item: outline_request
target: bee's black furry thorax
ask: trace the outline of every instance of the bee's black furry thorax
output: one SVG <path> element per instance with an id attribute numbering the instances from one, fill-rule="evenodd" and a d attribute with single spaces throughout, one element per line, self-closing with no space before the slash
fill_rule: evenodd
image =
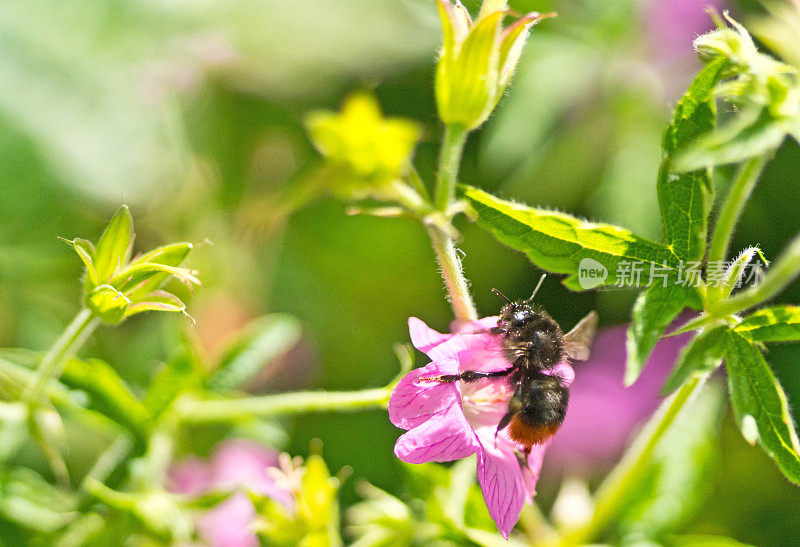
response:
<path id="1" fill-rule="evenodd" d="M 503 336 L 503 353 L 510 363 L 534 370 L 546 370 L 556 365 L 563 358 L 564 346 L 563 334 L 559 324 L 543 310 L 525 301 L 518 301 L 507 304 L 502 308 L 498 325 L 493 331 Z"/>

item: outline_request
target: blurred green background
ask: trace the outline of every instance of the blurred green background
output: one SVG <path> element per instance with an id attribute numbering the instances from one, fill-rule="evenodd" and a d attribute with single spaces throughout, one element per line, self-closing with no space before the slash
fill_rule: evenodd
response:
<path id="1" fill-rule="evenodd" d="M 417 119 L 425 131 L 415 159 L 424 179 L 431 181 L 440 132 L 433 95 L 433 69 L 440 31 L 434 0 L 226 0 L 0 0 L 0 347 L 47 348 L 79 307 L 81 263 L 57 237 L 96 237 L 120 202 L 130 204 L 137 227 L 137 250 L 180 239 L 202 243 L 190 259 L 205 284 L 190 297 L 189 310 L 199 324 L 192 328 L 183 317 L 138 316 L 117 328 L 101 328 L 83 352 L 107 360 L 139 391 L 173 351 L 177 332 L 187 329 L 211 357 L 246 322 L 268 312 L 288 312 L 305 325 L 303 340 L 254 391 L 271 392 L 299 388 L 355 389 L 385 384 L 398 370 L 391 344 L 408 341 L 406 319 L 414 314 L 440 330 L 447 330 L 450 313 L 426 234 L 410 221 L 345 215 L 346 205 L 307 190 L 308 175 L 320 161 L 301 128 L 304 114 L 317 108 L 335 109 L 352 90 L 373 90 L 387 114 Z M 667 16 L 685 2 L 616 0 L 510 1 L 515 10 L 559 11 L 559 17 L 536 26 L 508 94 L 494 116 L 468 143 L 461 179 L 498 195 L 626 226 L 645 236 L 660 237 L 655 187 L 660 137 L 674 103 L 697 68 L 690 40 L 710 22 L 701 8 L 693 21 Z M 689 528 L 699 533 L 721 533 L 758 545 L 796 545 L 800 498 L 763 453 L 744 443 L 728 416 L 722 438 L 722 457 L 712 478 L 712 497 Z M 318 415 L 288 420 L 290 453 L 306 455 L 311 438 L 321 438 L 330 469 L 352 466 L 355 474 L 342 491 L 344 506 L 356 499 L 352 485 L 363 477 L 395 494 L 401 490 L 401 469 L 391 450 L 398 433 L 382 411 L 348 415 Z M 733 247 L 758 244 L 770 259 L 800 230 L 800 201 L 796 200 L 800 146 L 787 141 L 767 169 L 746 210 Z M 539 275 L 526 259 L 462 220 L 464 263 L 481 315 L 493 314 L 499 305 L 491 287 L 515 297 L 529 294 Z M 538 298 L 557 320 L 570 325 L 592 308 L 598 309 L 604 326 L 627 322 L 634 294 L 626 292 L 571 293 L 550 278 Z M 781 39 L 781 23 L 754 1 L 726 4 L 789 61 L 797 62 L 797 36 Z M 800 352 L 795 345 L 773 348 L 768 357 L 796 409 L 800 407 Z M 69 461 L 90 462 L 99 450 L 98 439 L 72 439 Z M 559 478 L 551 475 L 541 487 L 545 506 Z M 800 302 L 797 283 L 780 296 L 780 302 Z"/>

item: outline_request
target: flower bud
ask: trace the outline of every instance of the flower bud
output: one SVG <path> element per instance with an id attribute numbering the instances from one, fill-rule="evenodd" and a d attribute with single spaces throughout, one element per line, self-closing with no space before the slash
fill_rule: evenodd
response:
<path id="1" fill-rule="evenodd" d="M 458 0 L 438 0 L 443 30 L 443 44 L 437 67 L 435 87 L 437 104 L 440 117 L 446 125 L 461 126 L 469 130 L 475 129 L 482 124 L 493 110 L 506 88 L 517 65 L 530 28 L 538 22 L 555 14 L 541 14 L 533 12 L 520 17 L 505 29 L 502 24 L 508 14 L 505 1 L 491 0 L 485 1 L 476 20 L 472 21 L 468 12 Z"/>
<path id="2" fill-rule="evenodd" d="M 724 17 L 734 28 L 722 28 L 700 36 L 694 40 L 694 46 L 698 53 L 699 58 L 704 62 L 710 62 L 719 57 L 727 58 L 734 66 L 749 66 L 759 55 L 757 49 L 751 37 L 744 27 L 725 13 Z"/>
<path id="3" fill-rule="evenodd" d="M 123 205 L 117 210 L 96 245 L 87 240 L 79 238 L 68 241 L 86 266 L 86 276 L 84 282 L 84 300 L 87 307 L 104 322 L 115 325 L 131 315 L 150 310 L 178 312 L 185 313 L 185 304 L 176 296 L 159 289 L 171 276 L 189 285 L 199 284 L 194 272 L 181 266 L 192 248 L 191 243 L 178 243 L 161 247 L 142 255 L 130 258 L 134 236 L 132 219 L 127 206 Z"/>

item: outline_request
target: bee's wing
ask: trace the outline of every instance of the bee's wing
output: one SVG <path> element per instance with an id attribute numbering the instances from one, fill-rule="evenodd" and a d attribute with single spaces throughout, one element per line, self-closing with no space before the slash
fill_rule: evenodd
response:
<path id="1" fill-rule="evenodd" d="M 597 312 L 593 311 L 586 315 L 571 331 L 564 335 L 564 345 L 566 357 L 576 360 L 587 360 L 590 354 L 589 347 L 594 337 L 598 322 L 598 317 Z"/>

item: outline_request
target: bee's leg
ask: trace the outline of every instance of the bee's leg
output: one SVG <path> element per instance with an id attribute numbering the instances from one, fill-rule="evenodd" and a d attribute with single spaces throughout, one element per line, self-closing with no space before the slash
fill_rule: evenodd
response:
<path id="1" fill-rule="evenodd" d="M 464 371 L 458 374 L 452 374 L 421 378 L 418 380 L 423 381 L 432 381 L 445 383 L 449 383 L 457 381 L 472 382 L 486 378 L 498 378 L 507 376 L 516 370 L 518 368 L 513 366 L 508 369 L 492 372 Z"/>
<path id="2" fill-rule="evenodd" d="M 515 450 L 514 452 L 520 466 L 520 468 L 523 473 L 527 470 L 533 475 L 533 472 L 530 468 L 528 462 L 529 456 L 533 446 L 525 446 L 522 451 Z"/>
<path id="3" fill-rule="evenodd" d="M 496 327 L 486 328 L 472 331 L 464 332 L 464 334 L 476 335 L 479 334 L 486 334 L 501 335 L 507 332 L 504 328 L 498 326 Z"/>
<path id="4" fill-rule="evenodd" d="M 523 452 L 516 450 L 514 452 L 521 470 L 523 474 L 528 467 L 527 460 L 528 462 L 528 455 L 530 452 L 530 448 L 525 448 Z"/>
<path id="5" fill-rule="evenodd" d="M 495 434 L 495 444 L 498 435 L 501 430 L 508 426 L 516 412 L 516 411 L 509 410 L 502 418 L 498 424 Z"/>
<path id="6" fill-rule="evenodd" d="M 521 409 L 521 384 L 518 380 L 516 390 L 509 402 L 508 410 L 499 422 L 495 432 L 495 443 L 496 445 L 498 435 L 501 430 L 508 426 L 512 419 Z"/>

